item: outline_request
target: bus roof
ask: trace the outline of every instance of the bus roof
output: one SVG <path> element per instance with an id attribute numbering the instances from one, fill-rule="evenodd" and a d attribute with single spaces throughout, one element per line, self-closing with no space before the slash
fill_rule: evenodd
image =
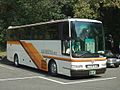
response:
<path id="1" fill-rule="evenodd" d="M 44 24 L 53 23 L 55 23 L 67 21 L 77 21 L 90 22 L 99 23 L 103 23 L 101 21 L 90 19 L 85 19 L 73 18 L 71 18 L 69 19 L 56 20 L 52 20 L 47 22 L 43 22 L 31 24 L 22 25 L 18 26 L 9 26 L 8 29 L 14 29 L 27 27 L 36 26 Z"/>

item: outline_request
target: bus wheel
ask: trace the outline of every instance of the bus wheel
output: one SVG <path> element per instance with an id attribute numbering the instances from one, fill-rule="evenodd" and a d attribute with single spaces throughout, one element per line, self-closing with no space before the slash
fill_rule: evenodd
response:
<path id="1" fill-rule="evenodd" d="M 19 62 L 18 55 L 15 55 L 14 58 L 14 65 L 18 67 L 19 66 Z"/>
<path id="2" fill-rule="evenodd" d="M 55 62 L 56 61 L 51 60 L 53 61 L 50 61 L 49 68 L 49 74 L 53 76 L 57 76 L 57 66 Z"/>

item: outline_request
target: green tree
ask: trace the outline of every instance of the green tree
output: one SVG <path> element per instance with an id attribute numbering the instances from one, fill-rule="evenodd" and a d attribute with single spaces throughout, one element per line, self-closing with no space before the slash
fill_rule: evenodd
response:
<path id="1" fill-rule="evenodd" d="M 74 4 L 76 0 L 17 0 L 16 3 L 16 8 L 15 6 L 16 10 L 12 10 L 14 15 L 12 23 L 14 25 L 33 23 L 37 22 L 48 21 L 54 19 L 54 20 L 59 19 L 67 18 L 68 16 L 72 16 L 73 18 L 73 4 Z"/>
<path id="2" fill-rule="evenodd" d="M 0 47 L 4 45 L 2 44 L 5 40 L 5 35 L 4 37 L 3 31 L 5 31 L 6 30 L 8 26 L 15 25 L 19 25 L 33 23 L 46 21 L 59 19 L 67 18 L 68 16 L 72 16 L 72 18 L 74 14 L 73 13 L 73 7 L 76 0 L 0 0 Z"/>
<path id="3" fill-rule="evenodd" d="M 15 4 L 11 2 L 14 0 L 11 0 L 9 3 L 9 0 L 0 0 L 0 50 L 3 49 L 1 50 L 5 49 L 5 40 L 6 40 L 5 36 L 5 32 L 6 28 L 10 25 L 12 14 L 10 13 L 13 13 L 9 10 L 14 8 L 11 8 L 14 6 L 11 6 Z"/>
<path id="4" fill-rule="evenodd" d="M 46 21 L 66 18 L 71 17 L 85 18 L 94 19 L 98 19 L 102 21 L 105 27 L 105 30 L 106 34 L 112 33 L 115 38 L 115 39 L 119 40 L 116 42 L 119 42 L 120 40 L 119 35 L 120 37 L 120 18 L 119 20 L 120 12 L 120 0 L 0 0 L 0 47 L 4 45 L 3 44 L 5 40 L 5 34 L 3 33 L 7 28 L 8 26 L 13 25 L 19 25 L 33 23 Z"/>
<path id="5" fill-rule="evenodd" d="M 115 53 L 119 53 L 118 52 L 120 53 L 119 48 L 119 44 L 120 40 L 119 35 L 120 37 L 120 18 L 119 20 L 120 12 L 120 0 L 103 0 L 102 5 L 102 7 L 100 7 L 101 19 L 103 21 L 105 30 L 106 36 L 111 35 L 112 35 L 114 42 L 114 47 L 112 47 L 112 51 Z M 105 47 L 108 49 L 110 48 Z M 107 43 L 106 44 L 107 46 Z"/>
<path id="6" fill-rule="evenodd" d="M 98 14 L 99 15 L 97 12 L 99 7 L 99 2 L 98 1 L 100 0 L 77 0 L 79 1 L 75 4 L 74 9 L 74 17 L 85 18 L 94 19 L 98 18 Z"/>

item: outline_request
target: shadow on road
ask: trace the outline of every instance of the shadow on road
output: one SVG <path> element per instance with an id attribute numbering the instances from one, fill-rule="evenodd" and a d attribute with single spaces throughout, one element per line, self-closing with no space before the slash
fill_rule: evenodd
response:
<path id="1" fill-rule="evenodd" d="M 1 56 L 0 63 L 2 64 L 9 65 L 13 65 L 13 63 L 9 61 L 8 61 L 6 56 L 2 57 Z"/>
<path id="2" fill-rule="evenodd" d="M 4 59 L 3 57 L 1 61 L 0 59 L 0 64 L 9 66 L 15 68 L 17 68 L 25 70 L 32 71 L 33 72 L 42 74 L 47 75 L 47 73 L 43 71 L 30 67 L 22 65 L 20 65 L 17 67 L 14 65 L 14 63 L 8 60 L 7 61 L 7 57 L 4 57 Z"/>

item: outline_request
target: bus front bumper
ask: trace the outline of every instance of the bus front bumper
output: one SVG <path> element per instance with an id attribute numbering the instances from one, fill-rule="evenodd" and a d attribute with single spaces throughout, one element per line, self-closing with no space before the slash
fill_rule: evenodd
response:
<path id="1" fill-rule="evenodd" d="M 91 70 L 70 70 L 71 76 L 72 77 L 86 76 L 94 76 L 98 74 L 104 74 L 106 70 L 106 68 L 100 68 L 102 69 L 97 69 L 93 70 L 95 69 Z"/>

